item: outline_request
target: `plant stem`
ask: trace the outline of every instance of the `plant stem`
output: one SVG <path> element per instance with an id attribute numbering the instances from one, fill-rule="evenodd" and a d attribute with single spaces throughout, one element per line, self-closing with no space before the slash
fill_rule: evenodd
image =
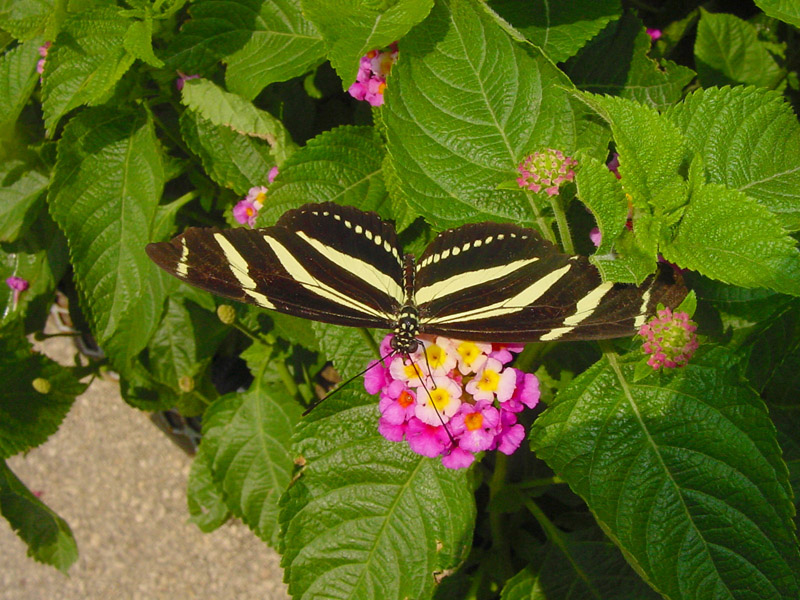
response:
<path id="1" fill-rule="evenodd" d="M 496 510 L 491 510 L 489 515 L 492 540 L 492 552 L 496 554 L 496 559 L 494 563 L 504 571 L 496 574 L 496 579 L 503 582 L 512 575 L 510 571 L 511 560 L 509 546 L 503 530 L 502 513 Z M 505 485 L 508 465 L 508 457 L 500 452 L 495 452 L 495 468 L 489 484 L 490 502 L 502 489 Z"/>
<path id="2" fill-rule="evenodd" d="M 551 198 L 551 203 L 554 213 L 562 246 L 565 252 L 569 254 L 574 254 L 575 251 L 564 208 L 564 204 L 560 195 L 556 195 Z"/>
<path id="3" fill-rule="evenodd" d="M 547 223 L 537 205 L 534 198 L 531 193 L 527 190 L 526 195 L 535 217 L 536 222 L 543 237 L 552 243 L 556 244 L 556 238 L 551 226 Z"/>

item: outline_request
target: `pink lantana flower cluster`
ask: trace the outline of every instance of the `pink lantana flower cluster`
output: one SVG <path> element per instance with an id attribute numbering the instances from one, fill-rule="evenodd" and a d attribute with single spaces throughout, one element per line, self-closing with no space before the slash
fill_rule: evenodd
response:
<path id="1" fill-rule="evenodd" d="M 233 209 L 233 215 L 235 220 L 241 224 L 246 224 L 252 228 L 254 225 L 258 212 L 263 205 L 268 189 L 266 186 L 253 186 L 248 192 L 247 196 L 236 204 Z M 278 167 L 274 166 L 268 173 L 268 181 L 271 185 L 278 173 Z"/>
<path id="2" fill-rule="evenodd" d="M 36 70 L 41 76 L 43 73 L 47 55 L 52 43 L 51 41 L 46 41 L 43 45 L 38 48 L 38 52 L 41 57 L 37 63 Z"/>
<path id="3" fill-rule="evenodd" d="M 558 195 L 560 185 L 568 181 L 573 181 L 575 176 L 574 168 L 578 164 L 576 160 L 565 155 L 561 151 L 553 149 L 547 149 L 541 152 L 536 152 L 526 157 L 518 167 L 520 175 L 516 180 L 519 186 L 537 193 L 543 190 L 550 196 Z"/>
<path id="4" fill-rule="evenodd" d="M 372 361 L 365 375 L 365 388 L 371 394 L 380 394 L 378 431 L 388 440 L 398 442 L 405 440 L 413 451 L 427 457 L 441 457 L 444 467 L 456 469 L 468 467 L 475 460 L 475 453 L 495 449 L 511 455 L 520 445 L 525 435 L 524 426 L 518 422 L 518 413 L 537 404 L 540 396 L 539 383 L 537 376 L 507 366 L 523 346 L 470 342 L 440 337 L 420 336 L 420 348 L 409 356 L 395 355 L 384 362 Z M 391 354 L 391 334 L 381 343 L 381 356 Z"/>
<path id="5" fill-rule="evenodd" d="M 689 315 L 681 311 L 673 313 L 670 307 L 657 311 L 657 316 L 653 317 L 649 322 L 641 326 L 638 334 L 646 338 L 642 349 L 652 356 L 648 359 L 648 363 L 654 370 L 664 367 L 673 368 L 685 366 L 699 346 L 696 334 L 697 324 L 689 319 Z"/>
<path id="6" fill-rule="evenodd" d="M 398 56 L 398 49 L 396 41 L 386 51 L 372 50 L 361 58 L 359 69 L 356 80 L 348 90 L 349 94 L 358 100 L 366 101 L 373 106 L 382 106 L 384 99 L 383 95 L 386 85 L 386 80 L 393 65 L 396 61 Z"/>

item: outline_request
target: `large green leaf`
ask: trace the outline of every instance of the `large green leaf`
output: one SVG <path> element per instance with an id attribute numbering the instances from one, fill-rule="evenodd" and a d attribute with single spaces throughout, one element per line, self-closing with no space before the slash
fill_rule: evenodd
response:
<path id="1" fill-rule="evenodd" d="M 45 32 L 45 27 L 55 18 L 53 0 L 0 0 L 0 28 L 8 32 L 14 37 L 21 40 L 29 40 Z"/>
<path id="2" fill-rule="evenodd" d="M 800 230 L 800 126 L 790 105 L 778 93 L 758 88 L 742 86 L 731 88 L 699 90 L 688 96 L 686 100 L 665 114 L 682 131 L 691 150 L 701 155 L 709 181 L 742 191 L 778 216 L 782 225 L 793 230 Z"/>
<path id="3" fill-rule="evenodd" d="M 240 96 L 223 90 L 210 81 L 202 79 L 186 81 L 182 93 L 182 101 L 189 108 L 215 125 L 225 126 L 240 134 L 266 140 L 280 165 L 293 152 L 295 148 L 290 136 L 280 120 L 265 111 L 259 109 Z"/>
<path id="4" fill-rule="evenodd" d="M 182 135 L 190 149 L 200 157 L 206 172 L 215 182 L 244 196 L 252 186 L 267 185 L 269 171 L 276 163 L 269 145 L 266 141 L 253 137 L 243 135 L 224 125 L 216 125 L 191 111 L 185 111 L 180 118 L 180 127 Z"/>
<path id="5" fill-rule="evenodd" d="M 362 210 L 378 211 L 385 217 L 390 217 L 389 202 L 382 175 L 382 160 L 385 152 L 380 137 L 373 127 L 363 127 L 342 126 L 323 133 L 309 141 L 282 165 L 278 179 L 271 186 L 266 204 L 259 214 L 258 223 L 264 225 L 272 224 L 286 211 L 309 202 L 333 201 L 339 204 L 356 206 Z"/>
<path id="6" fill-rule="evenodd" d="M 0 338 L 1 351 L 0 358 L 0 379 L 4 382 L 0 402 L 0 458 L 6 458 L 39 445 L 57 430 L 75 400 L 86 388 L 86 384 L 80 383 L 71 370 L 61 366 L 45 356 L 31 352 L 30 345 L 20 332 L 16 334 L 10 332 Z M 49 391 L 39 386 L 40 392 L 33 387 L 34 379 L 46 380 L 49 385 Z"/>
<path id="7" fill-rule="evenodd" d="M 85 111 L 70 121 L 58 145 L 58 157 L 48 199 L 53 217 L 65 233 L 68 240 L 76 279 L 93 332 L 112 360 L 121 366 L 145 347 L 162 309 L 165 292 L 158 272 L 146 256 L 144 248 L 150 241 L 164 180 L 160 151 L 151 122 L 144 114 L 98 108 Z"/>
<path id="8" fill-rule="evenodd" d="M 747 84 L 773 88 L 783 76 L 782 70 L 760 40 L 756 29 L 753 25 L 731 14 L 711 13 L 701 9 L 701 17 L 698 27 L 694 50 L 697 72 L 703 86 Z"/>
<path id="9" fill-rule="evenodd" d="M 755 0 L 755 4 L 760 8 L 768 15 L 800 28 L 800 7 L 795 0 Z"/>
<path id="10" fill-rule="evenodd" d="M 206 433 L 192 464 L 187 485 L 187 506 L 191 516 L 189 520 L 194 523 L 204 532 L 210 532 L 218 528 L 227 521 L 231 514 L 226 504 L 221 486 L 214 481 L 210 463 L 214 453 L 211 449 L 214 440 Z"/>
<path id="11" fill-rule="evenodd" d="M 41 40 L 32 40 L 4 53 L 0 59 L 0 123 L 15 121 L 34 89 L 38 79 L 36 68 L 39 57 L 38 49 L 41 44 Z"/>
<path id="12" fill-rule="evenodd" d="M 247 392 L 230 394 L 215 401 L 204 414 L 204 445 L 209 444 L 204 453 L 209 463 L 214 480 L 224 493 L 224 499 L 231 511 L 238 516 L 263 540 L 274 546 L 278 540 L 278 499 L 290 481 L 293 462 L 290 447 L 290 439 L 301 412 L 300 406 L 283 388 L 265 381 L 265 372 L 269 365 L 269 356 L 265 354 L 260 367 L 254 374 L 255 380 Z"/>
<path id="13" fill-rule="evenodd" d="M 5 165 L 0 171 L 2 186 L 0 190 L 0 242 L 8 243 L 16 241 L 32 222 L 43 206 L 44 193 L 49 183 L 49 178 L 35 170 L 24 170 L 24 165 L 17 163 Z"/>
<path id="14" fill-rule="evenodd" d="M 766 287 L 787 294 L 800 295 L 800 257 L 795 240 L 785 232 L 774 215 L 741 192 L 716 184 L 696 186 L 692 192 L 688 206 L 671 242 L 662 246 L 663 255 L 667 260 L 717 280 L 748 288 Z"/>
<path id="15" fill-rule="evenodd" d="M 341 79 L 345 88 L 355 81 L 361 57 L 371 50 L 383 48 L 405 36 L 411 28 L 421 22 L 429 14 L 434 0 L 394 0 L 390 2 L 365 2 L 358 0 L 301 0 L 304 15 L 318 27 L 326 43 L 329 60 Z"/>
<path id="16" fill-rule="evenodd" d="M 301 15 L 299 0 L 201 0 L 192 4 L 190 12 L 192 19 L 183 26 L 168 50 L 166 61 L 169 68 L 181 69 L 185 72 L 206 74 L 221 60 L 227 63 L 226 83 L 230 89 L 248 99 L 252 99 L 267 85 L 301 75 L 324 59 L 324 46 L 321 37 L 311 22 Z"/>
<path id="17" fill-rule="evenodd" d="M 78 558 L 77 544 L 67 523 L 33 494 L 16 476 L 4 461 L 0 461 L 0 511 L 18 535 L 28 546 L 28 555 L 40 562 L 51 565 L 66 574 L 69 568 Z"/>
<path id="18" fill-rule="evenodd" d="M 572 56 L 588 41 L 595 37 L 608 23 L 617 19 L 623 14 L 619 0 L 598 0 L 591 2 L 550 2 L 543 0 L 532 2 L 521 2 L 517 0 L 491 0 L 488 5 L 510 23 L 555 62 L 562 62 Z"/>
<path id="19" fill-rule="evenodd" d="M 48 53 L 43 80 L 43 98 L 42 105 L 47 130 L 52 135 L 60 118 L 72 109 L 85 104 L 92 105 L 104 102 L 114 86 L 135 60 L 124 48 L 124 39 L 131 21 L 120 15 L 118 9 L 100 8 L 74 14 L 65 21 L 57 39 Z"/>
<path id="20" fill-rule="evenodd" d="M 664 59 L 657 61 L 648 56 L 652 42 L 638 18 L 628 14 L 617 22 L 610 24 L 575 57 L 566 64 L 565 70 L 574 84 L 579 88 L 596 93 L 615 95 L 634 100 L 662 110 L 679 100 L 683 89 L 694 77 L 694 72 L 686 67 Z"/>
<path id="21" fill-rule="evenodd" d="M 423 600 L 432 596 L 437 575 L 458 565 L 467 555 L 471 545 L 475 507 L 467 473 L 445 469 L 437 459 L 430 459 L 411 453 L 405 444 L 388 442 L 377 433 L 377 400 L 363 393 L 345 390 L 315 409 L 298 430 L 295 443 L 304 467 L 282 500 L 281 522 L 285 532 L 282 549 L 284 566 L 290 592 L 297 600 L 323 597 L 347 599 Z"/>
<path id="22" fill-rule="evenodd" d="M 661 598 L 628 566 L 618 548 L 592 531 L 566 534 L 556 530 L 557 539 L 549 541 L 535 564 L 524 569 L 506 582 L 501 595 L 501 600 L 650 600 Z"/>
<path id="23" fill-rule="evenodd" d="M 529 200 L 521 190 L 498 189 L 498 185 L 517 177 L 517 165 L 531 152 L 550 147 L 572 152 L 578 134 L 575 114 L 564 91 L 559 87 L 571 85 L 546 59 L 532 57 L 506 33 L 489 13 L 474 0 L 439 0 L 428 18 L 403 39 L 401 56 L 389 79 L 382 111 L 387 130 L 388 150 L 406 197 L 412 208 L 440 228 L 462 224 L 466 220 L 511 220 L 524 223 L 533 223 Z"/>
<path id="24" fill-rule="evenodd" d="M 800 565 L 787 472 L 768 413 L 755 392 L 740 379 L 729 355 L 720 348 L 696 355 L 692 363 L 678 371 L 634 381 L 634 368 L 640 357 L 635 353 L 621 359 L 611 354 L 574 380 L 538 419 L 531 430 L 532 448 L 585 500 L 600 525 L 633 565 L 659 593 L 672 600 L 718 598 L 754 598 L 787 599 L 798 597 Z"/>

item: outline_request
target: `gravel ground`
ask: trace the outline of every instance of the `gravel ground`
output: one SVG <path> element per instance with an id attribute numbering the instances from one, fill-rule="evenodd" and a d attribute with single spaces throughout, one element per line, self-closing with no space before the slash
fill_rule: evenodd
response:
<path id="1" fill-rule="evenodd" d="M 288 598 L 277 555 L 239 522 L 232 522 L 207 535 L 187 521 L 185 490 L 191 459 L 150 422 L 146 414 L 127 406 L 120 398 L 117 383 L 97 379 L 85 394 L 78 399 L 58 432 L 40 447 L 9 460 L 10 467 L 32 491 L 42 492 L 42 499 L 69 523 L 77 540 L 80 556 L 66 577 L 52 567 L 41 565 L 26 556 L 27 546 L 17 538 L 5 520 L 0 518 L 0 596 L 1 600 L 170 599 L 251 599 L 282 600 Z M 74 350 L 66 338 L 48 340 L 45 352 L 56 360 L 71 361 Z"/>

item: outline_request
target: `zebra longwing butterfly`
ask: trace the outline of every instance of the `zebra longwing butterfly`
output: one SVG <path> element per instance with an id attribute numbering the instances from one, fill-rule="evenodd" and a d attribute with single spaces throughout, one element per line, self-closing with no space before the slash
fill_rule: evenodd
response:
<path id="1" fill-rule="evenodd" d="M 532 230 L 510 224 L 485 223 L 471 224 L 440 233 L 417 261 L 399 250 L 394 227 L 373 213 L 330 203 L 308 204 L 285 213 L 273 227 L 224 229 L 190 228 L 169 242 L 148 244 L 147 253 L 158 266 L 179 279 L 223 297 L 322 322 L 394 330 L 393 349 L 405 354 L 416 350 L 418 333 L 485 342 L 519 342 L 603 339 L 633 335 L 659 303 L 674 308 L 687 292 L 668 268 L 638 286 L 603 282 L 598 271 L 585 257 L 565 255 Z"/>

